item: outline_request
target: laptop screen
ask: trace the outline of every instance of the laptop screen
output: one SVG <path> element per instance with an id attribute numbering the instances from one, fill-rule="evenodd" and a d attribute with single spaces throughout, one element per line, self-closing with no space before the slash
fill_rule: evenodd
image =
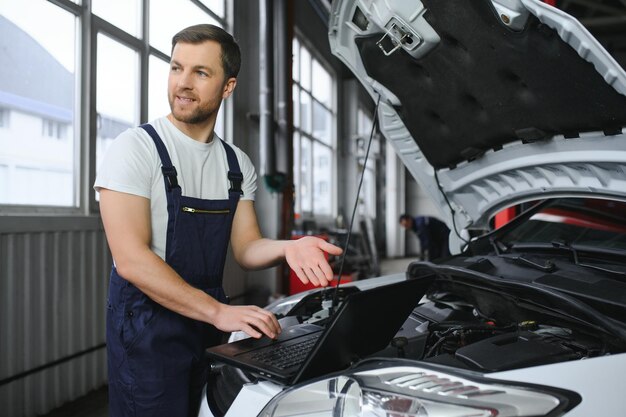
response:
<path id="1" fill-rule="evenodd" d="M 385 348 L 425 293 L 432 282 L 432 278 L 419 278 L 374 288 L 351 294 L 340 307 L 296 376 L 293 383 L 342 369 L 363 358 Z"/>

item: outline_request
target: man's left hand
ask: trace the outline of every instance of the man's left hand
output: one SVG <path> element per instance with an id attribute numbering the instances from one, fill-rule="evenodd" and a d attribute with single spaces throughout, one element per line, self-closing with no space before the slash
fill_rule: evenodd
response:
<path id="1" fill-rule="evenodd" d="M 333 272 L 323 252 L 333 255 L 340 255 L 344 250 L 319 238 L 311 236 L 307 236 L 296 240 L 290 241 L 285 250 L 285 257 L 288 264 L 298 277 L 304 284 L 311 283 L 316 286 L 328 286 L 333 278 Z"/>

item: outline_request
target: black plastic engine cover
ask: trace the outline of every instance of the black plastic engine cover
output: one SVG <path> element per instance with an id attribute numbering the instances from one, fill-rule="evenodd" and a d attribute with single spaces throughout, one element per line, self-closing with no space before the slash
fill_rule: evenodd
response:
<path id="1" fill-rule="evenodd" d="M 466 364 L 471 368 L 491 372 L 547 364 L 577 358 L 577 353 L 565 346 L 556 338 L 539 335 L 526 331 L 509 333 L 492 337 L 458 349 L 455 355 L 456 359 Z"/>

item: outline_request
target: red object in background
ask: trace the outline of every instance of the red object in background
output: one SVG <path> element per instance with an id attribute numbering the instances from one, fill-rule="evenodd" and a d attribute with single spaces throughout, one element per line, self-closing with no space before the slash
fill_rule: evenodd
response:
<path id="1" fill-rule="evenodd" d="M 543 0 L 545 3 L 550 5 L 554 7 L 556 7 L 556 0 Z"/>
<path id="2" fill-rule="evenodd" d="M 516 207 L 510 207 L 498 212 L 495 216 L 494 223 L 494 227 L 497 229 L 504 225 L 513 219 L 517 215 L 517 211 Z"/>
<path id="3" fill-rule="evenodd" d="M 320 288 L 322 287 L 317 287 L 310 283 L 304 285 L 301 280 L 297 276 L 293 270 L 291 270 L 289 280 L 289 295 L 297 294 L 298 293 L 316 288 Z M 356 274 L 342 274 L 341 282 L 342 286 L 345 283 L 354 281 Z M 338 280 L 338 275 L 335 275 L 333 281 L 331 281 L 330 286 L 334 287 L 337 286 Z"/>
<path id="4" fill-rule="evenodd" d="M 310 283 L 304 284 L 297 276 L 293 270 L 290 270 L 289 281 L 289 295 L 291 295 L 312 289 L 319 288 Z M 341 283 L 350 282 L 355 279 L 355 274 L 342 274 Z M 337 285 L 339 276 L 335 275 L 333 281 L 329 284 L 333 287 Z M 328 236 L 324 235 L 316 235 L 314 236 L 328 241 Z M 300 239 L 306 235 L 293 235 L 292 240 Z M 326 259 L 328 259 L 328 255 L 329 254 L 325 253 Z"/>
<path id="5" fill-rule="evenodd" d="M 540 211 L 532 216 L 529 220 L 540 220 L 548 222 L 552 222 L 566 224 L 590 229 L 613 232 L 622 234 L 626 233 L 626 229 L 620 221 L 623 217 L 623 211 L 621 212 L 622 216 L 615 218 L 608 216 L 601 216 L 577 212 L 577 211 L 551 207 Z"/>

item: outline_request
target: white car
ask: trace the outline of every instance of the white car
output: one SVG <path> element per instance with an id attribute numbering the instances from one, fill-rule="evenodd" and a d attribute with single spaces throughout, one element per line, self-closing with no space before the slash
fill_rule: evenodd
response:
<path id="1" fill-rule="evenodd" d="M 351 69 L 376 102 L 380 129 L 412 174 L 437 205 L 451 231 L 450 247 L 455 256 L 433 262 L 412 263 L 407 273 L 359 281 L 341 288 L 340 301 L 351 293 L 408 279 L 434 280 L 425 296 L 416 295 L 416 307 L 386 347 L 349 364 L 290 386 L 277 383 L 256 373 L 217 363 L 199 415 L 286 417 L 291 416 L 424 416 L 435 417 L 556 416 L 581 417 L 626 415 L 626 212 L 626 73 L 576 19 L 537 0 L 334 0 L 328 32 L 332 51 Z M 267 307 L 284 321 L 324 324 L 330 317 L 324 291 L 316 290 L 278 301 Z M 491 222 L 497 212 L 513 205 L 522 213 L 508 224 L 494 231 Z"/>

